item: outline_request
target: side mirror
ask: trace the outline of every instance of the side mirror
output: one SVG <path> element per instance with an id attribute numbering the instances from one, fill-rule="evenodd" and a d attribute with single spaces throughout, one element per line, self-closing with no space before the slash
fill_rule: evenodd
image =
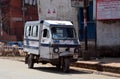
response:
<path id="1" fill-rule="evenodd" d="M 43 24 L 44 22 L 44 20 L 41 20 L 40 23 Z"/>

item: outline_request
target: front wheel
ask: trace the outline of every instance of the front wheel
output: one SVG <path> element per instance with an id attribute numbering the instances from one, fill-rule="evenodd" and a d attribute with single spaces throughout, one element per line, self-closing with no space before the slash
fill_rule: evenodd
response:
<path id="1" fill-rule="evenodd" d="M 64 58 L 63 61 L 62 68 L 64 72 L 69 72 L 70 64 L 70 59 L 68 58 Z"/>
<path id="2" fill-rule="evenodd" d="M 33 68 L 34 64 L 34 55 L 30 54 L 28 58 L 28 68 Z"/>

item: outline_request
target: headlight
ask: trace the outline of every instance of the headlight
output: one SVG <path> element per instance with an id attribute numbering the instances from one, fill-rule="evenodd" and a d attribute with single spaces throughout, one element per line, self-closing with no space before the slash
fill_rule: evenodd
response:
<path id="1" fill-rule="evenodd" d="M 58 47 L 54 47 L 53 50 L 54 53 L 59 53 L 59 48 Z"/>
<path id="2" fill-rule="evenodd" d="M 74 51 L 74 53 L 79 53 L 80 52 L 80 48 L 75 48 Z"/>

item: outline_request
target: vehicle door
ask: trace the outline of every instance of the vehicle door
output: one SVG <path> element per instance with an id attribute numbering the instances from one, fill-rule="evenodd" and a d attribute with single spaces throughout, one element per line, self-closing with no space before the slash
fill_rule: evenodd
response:
<path id="1" fill-rule="evenodd" d="M 49 27 L 45 27 L 44 29 L 43 27 L 42 33 L 41 42 L 40 53 L 40 57 L 48 59 L 52 58 L 51 57 L 50 52 L 49 48 L 50 50 L 49 45 L 50 47 L 50 31 Z"/>

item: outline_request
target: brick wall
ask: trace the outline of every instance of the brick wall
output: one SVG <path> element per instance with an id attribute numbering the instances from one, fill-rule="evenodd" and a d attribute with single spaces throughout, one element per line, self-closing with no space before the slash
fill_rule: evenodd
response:
<path id="1" fill-rule="evenodd" d="M 12 41 L 17 40 L 15 35 L 13 35 L 9 36 L 6 32 L 3 31 L 2 41 L 7 41 L 5 42 L 10 41 Z"/>
<path id="2" fill-rule="evenodd" d="M 2 13 L 5 17 L 4 16 L 5 21 L 3 23 L 4 31 L 6 31 L 7 35 L 10 35 L 9 38 L 10 36 L 12 40 L 13 39 L 15 38 L 13 37 L 13 38 L 11 37 L 13 36 L 15 36 L 16 39 L 13 41 L 18 41 L 16 40 L 22 41 L 23 39 L 23 33 L 24 29 L 23 20 L 22 3 L 22 0 L 8 0 L 4 0 L 6 3 L 6 1 L 8 2 L 3 5 L 3 6 L 7 5 L 9 6 L 4 7 L 4 11 L 1 11 L 4 13 Z M 26 21 L 31 20 L 38 20 L 38 15 L 37 6 L 29 5 L 25 5 L 26 9 L 25 14 L 25 19 Z M 5 38 L 4 36 L 4 40 L 7 40 L 6 36 Z M 7 22 L 6 20 L 7 17 Z"/>

